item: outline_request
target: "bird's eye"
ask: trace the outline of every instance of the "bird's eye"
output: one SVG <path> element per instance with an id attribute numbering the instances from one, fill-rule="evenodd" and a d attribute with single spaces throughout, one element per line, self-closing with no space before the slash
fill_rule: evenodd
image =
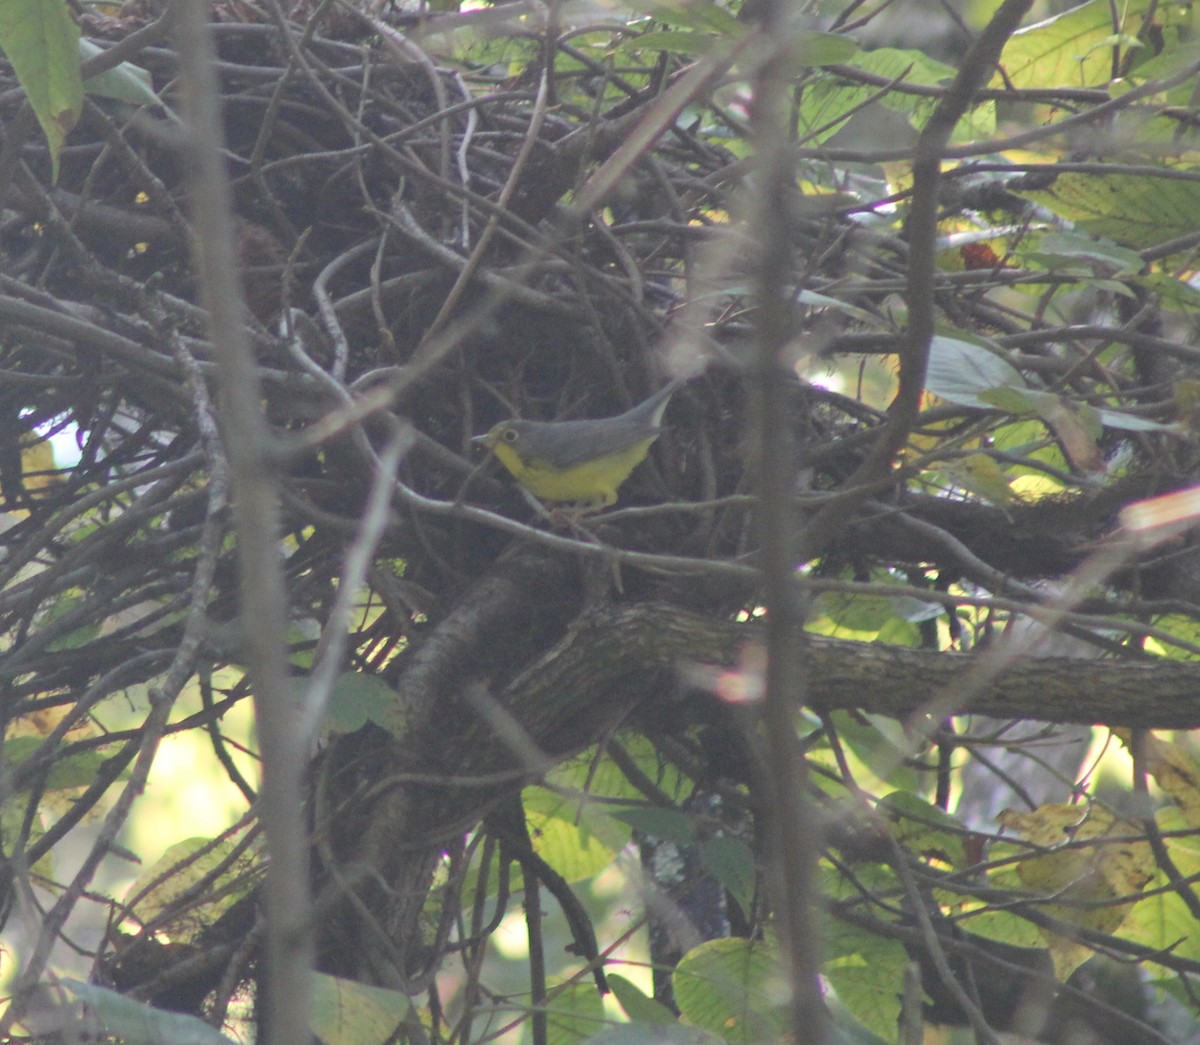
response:
<path id="1" fill-rule="evenodd" d="M 518 438 L 518 432 L 511 428 L 504 430 L 502 437 L 505 442 L 510 443 L 516 442 Z"/>

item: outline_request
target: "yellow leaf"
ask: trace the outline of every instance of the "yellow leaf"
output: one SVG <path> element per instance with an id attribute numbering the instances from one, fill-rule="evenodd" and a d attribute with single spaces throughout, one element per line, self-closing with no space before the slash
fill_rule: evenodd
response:
<path id="1" fill-rule="evenodd" d="M 1147 735 L 1143 742 L 1143 755 L 1147 772 L 1152 776 L 1161 790 L 1175 801 L 1188 825 L 1194 827 L 1200 827 L 1200 765 L 1182 745 L 1166 742 L 1152 735 Z M 1119 730 L 1116 734 L 1129 747 L 1129 730 Z"/>
<path id="2" fill-rule="evenodd" d="M 21 450 L 22 472 L 22 484 L 27 491 L 43 490 L 60 481 L 61 477 L 57 471 L 53 448 L 49 440 L 31 436 L 32 441 L 26 441 Z"/>
<path id="3" fill-rule="evenodd" d="M 944 462 L 937 468 L 936 473 L 944 482 L 976 495 L 995 504 L 1004 505 L 1013 503 L 1020 499 L 1011 487 L 1004 471 L 994 459 L 987 454 L 977 453 L 956 460 Z"/>
<path id="4" fill-rule="evenodd" d="M 1027 842 L 1053 850 L 1019 860 L 1016 872 L 1025 889 L 1054 899 L 1037 907 L 1059 921 L 1110 934 L 1120 927 L 1154 873 L 1154 859 L 1148 843 L 1116 840 L 1144 833 L 1136 823 L 1114 816 L 1096 804 L 1086 806 L 1048 805 L 1027 813 L 1006 810 L 998 819 L 1003 826 L 1017 832 Z M 1059 980 L 1064 980 L 1092 954 L 1091 948 L 1048 930 L 1043 930 Z"/>
<path id="5" fill-rule="evenodd" d="M 1085 472 L 1103 472 L 1104 460 L 1098 446 L 1101 428 L 1094 410 L 1085 404 L 1079 404 L 1059 395 L 1056 401 L 1042 404 L 1038 412 L 1042 419 L 1051 429 L 1059 441 L 1066 456 L 1077 470 Z"/>

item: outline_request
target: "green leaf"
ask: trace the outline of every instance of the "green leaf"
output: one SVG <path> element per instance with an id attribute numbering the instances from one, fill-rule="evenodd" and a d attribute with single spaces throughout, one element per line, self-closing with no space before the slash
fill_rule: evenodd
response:
<path id="1" fill-rule="evenodd" d="M 872 906 L 881 898 L 885 900 L 901 896 L 904 890 L 895 872 L 884 864 L 861 862 L 855 865 L 851 875 L 846 874 L 844 869 L 823 860 L 817 866 L 821 897 L 835 903 L 868 901 Z M 846 953 L 853 953 L 853 949 L 843 951 L 839 942 L 842 938 L 839 931 L 833 933 L 825 943 L 825 957 L 836 957 Z M 876 916 L 888 920 L 900 920 L 900 916 L 884 910 L 875 911 Z M 851 807 L 841 811 L 843 817 L 852 822 L 859 812 Z M 864 819 L 864 826 L 871 829 Z"/>
<path id="2" fill-rule="evenodd" d="M 73 614 L 76 619 L 87 619 L 86 593 L 76 588 L 62 590 L 37 617 L 38 626 L 43 629 Z M 48 643 L 47 648 L 53 651 L 63 651 L 77 649 L 87 644 L 99 633 L 100 625 L 96 623 L 87 623 L 73 630 L 62 631 Z"/>
<path id="3" fill-rule="evenodd" d="M 936 334 L 931 343 L 926 383 L 927 390 L 942 399 L 959 405 L 985 409 L 994 409 L 993 404 L 981 398 L 979 393 L 1006 387 L 1025 389 L 1025 381 L 1020 372 L 999 355 L 967 341 Z"/>
<path id="4" fill-rule="evenodd" d="M 919 630 L 913 623 L 898 616 L 894 616 L 879 629 L 877 640 L 882 643 L 890 645 L 914 648 L 920 645 L 921 639 Z"/>
<path id="5" fill-rule="evenodd" d="M 482 876 L 486 876 L 486 888 L 483 895 L 488 898 L 495 897 L 499 891 L 499 874 L 501 857 L 500 848 L 496 846 L 489 850 L 480 845 L 467 871 L 460 893 L 465 908 L 468 912 L 476 901 L 479 881 Z M 519 863 L 506 858 L 508 865 L 508 888 L 514 894 L 524 889 L 523 871 Z M 483 864 L 483 855 L 490 851 L 490 859 L 485 867 Z"/>
<path id="6" fill-rule="evenodd" d="M 586 791 L 610 799 L 644 800 L 645 796 L 628 781 L 623 770 L 605 753 L 597 757 L 594 746 L 555 767 L 546 777 L 548 785 L 565 790 Z M 637 765 L 638 769 L 662 791 L 673 799 L 682 799 L 692 786 L 671 763 L 666 762 L 651 742 L 641 735 L 626 733 L 618 738 L 627 756 Z"/>
<path id="7" fill-rule="evenodd" d="M 983 909 L 977 914 L 969 914 L 958 919 L 958 924 L 970 935 L 997 942 L 1028 949 L 1045 949 L 1045 939 L 1036 925 L 1026 919 L 1008 911 Z M 942 891 L 938 890 L 938 899 L 943 900 Z"/>
<path id="8" fill-rule="evenodd" d="M 833 1045 L 894 1045 L 896 1040 L 895 1027 L 888 1036 L 882 1036 L 871 1031 L 843 1004 L 835 992 L 831 992 L 827 1002 L 827 1006 L 833 1027 L 831 1038 Z"/>
<path id="9" fill-rule="evenodd" d="M 1064 411 L 1070 411 L 1086 429 L 1089 436 L 1099 438 L 1101 431 L 1099 412 L 1088 404 L 1077 402 L 1055 393 L 1026 388 L 1022 389 L 997 389 L 981 393 L 980 398 L 987 402 L 1005 402 L 1012 405 L 1018 402 L 1024 404 L 1024 411 L 1033 413 L 1053 428 L 1061 420 Z"/>
<path id="10" fill-rule="evenodd" d="M 85 1026 L 99 1024 L 106 1036 L 122 1039 L 123 1045 L 161 1045 L 164 1041 L 177 1045 L 235 1045 L 231 1040 L 196 1017 L 156 1009 L 111 990 L 72 979 L 64 978 L 57 981 L 88 1008 L 82 1020 Z M 91 1040 L 99 1040 L 94 1034 Z"/>
<path id="11" fill-rule="evenodd" d="M 1040 420 L 1026 419 L 1000 425 L 993 431 L 992 438 L 994 449 L 1016 457 L 1026 458 L 1032 462 L 1040 462 L 1061 472 L 1067 471 L 1069 467 L 1058 445 L 1050 439 L 1046 428 Z M 1005 469 L 1010 476 L 1035 476 L 1039 484 L 1047 484 L 1052 482 L 1044 472 L 1034 466 L 1015 463 Z"/>
<path id="12" fill-rule="evenodd" d="M 1036 414 L 1055 434 L 1072 465 L 1080 471 L 1103 471 L 1104 463 L 1098 444 L 1103 429 L 1102 412 L 1086 403 L 1079 402 L 1057 394 L 1033 389 L 998 389 L 981 393 L 980 398 L 989 403 L 1003 403 L 1014 413 L 1022 412 L 1018 406 Z M 1107 411 L 1116 423 L 1112 427 L 1138 428 L 1143 424 L 1156 428 L 1171 429 L 1165 426 L 1114 411 Z"/>
<path id="13" fill-rule="evenodd" d="M 1139 275 L 1130 280 L 1132 285 L 1138 286 L 1158 296 L 1164 306 L 1169 309 L 1190 311 L 1200 309 L 1200 290 L 1185 280 L 1163 272 L 1153 272 Z"/>
<path id="14" fill-rule="evenodd" d="M 1159 616 L 1154 619 L 1156 627 L 1182 641 L 1200 645 L 1200 622 L 1194 617 L 1181 613 Z M 1174 660 L 1191 661 L 1195 659 L 1194 654 L 1172 643 L 1151 638 L 1146 643 L 1147 651 L 1155 655 Z"/>
<path id="15" fill-rule="evenodd" d="M 310 1012 L 312 1031 L 327 1045 L 359 1045 L 364 1042 L 381 1042 L 393 1040 L 398 1028 L 411 1016 L 412 1002 L 403 993 L 316 972 L 313 977 Z"/>
<path id="16" fill-rule="evenodd" d="M 69 755 L 62 755 L 55 758 L 41 785 L 47 790 L 68 790 L 87 786 L 94 781 L 99 770 L 108 759 L 98 751 L 84 751 Z M 4 761 L 13 766 L 21 764 L 33 755 L 41 746 L 44 738 L 35 736 L 16 736 L 3 743 Z M 127 770 L 121 777 L 127 776 Z"/>
<path id="17" fill-rule="evenodd" d="M 825 924 L 825 943 L 830 956 L 822 970 L 847 1010 L 867 1028 L 887 1041 L 895 1040 L 897 1023 L 900 1012 L 904 977 L 908 957 L 901 943 L 830 917 Z"/>
<path id="18" fill-rule="evenodd" d="M 846 63 L 851 61 L 860 51 L 858 44 L 848 35 L 816 31 L 802 31 L 792 35 L 789 41 L 791 47 L 790 56 L 792 64 L 801 67 L 816 67 Z"/>
<path id="19" fill-rule="evenodd" d="M 678 810 L 647 806 L 612 810 L 612 816 L 628 824 L 636 831 L 662 841 L 668 841 L 684 845 L 691 844 L 695 838 L 695 825 L 693 819 L 683 812 Z"/>
<path id="20" fill-rule="evenodd" d="M 810 144 L 821 144 L 841 128 L 840 120 L 856 111 L 869 100 L 906 115 L 914 128 L 921 129 L 934 110 L 936 99 L 893 90 L 876 99 L 880 89 L 873 85 L 848 82 L 835 74 L 817 79 L 806 88 L 799 109 L 800 126 Z M 930 58 L 920 51 L 878 47 L 829 64 L 850 64 L 873 77 L 924 86 L 936 86 L 950 82 L 956 74 L 953 68 Z M 952 138 L 954 142 L 985 139 L 995 132 L 995 107 L 993 102 L 982 102 L 972 107 L 955 128 Z"/>
<path id="21" fill-rule="evenodd" d="M 330 732 L 336 734 L 345 734 L 354 732 L 370 721 L 386 727 L 388 716 L 398 703 L 398 697 L 394 689 L 378 676 L 356 671 L 347 671 L 337 678 L 330 699 L 326 716 L 326 725 Z"/>
<path id="22" fill-rule="evenodd" d="M 873 775 L 898 789 L 915 790 L 920 786 L 921 776 L 906 763 L 910 757 L 910 745 L 904 738 L 903 728 L 893 720 L 880 716 L 861 716 L 842 711 L 833 711 L 832 717 L 839 739 Z"/>
<path id="23" fill-rule="evenodd" d="M 1172 887 L 1161 869 L 1146 887 L 1148 895 L 1137 903 L 1121 928 L 1121 937 L 1130 941 L 1184 960 L 1200 960 L 1200 924 L 1192 916 L 1186 904 Z M 1194 833 L 1164 839 L 1167 850 L 1179 874 L 1187 880 L 1200 873 L 1200 841 Z M 1156 824 L 1161 832 L 1179 832 L 1194 830 L 1194 826 L 1180 808 L 1170 807 L 1159 810 L 1155 816 Z"/>
<path id="24" fill-rule="evenodd" d="M 693 949 L 680 960 L 673 974 L 674 994 L 682 1015 L 690 1023 L 719 1034 L 728 1041 L 748 1044 L 784 1040 L 787 993 L 776 948 L 766 942 L 741 939 L 721 939 L 707 942 Z"/>
<path id="25" fill-rule="evenodd" d="M 847 303 L 825 294 L 809 290 L 802 289 L 795 296 L 795 300 L 802 305 L 817 308 L 832 308 L 865 322 L 874 322 L 875 318 L 866 310 L 858 306 Z"/>
<path id="26" fill-rule="evenodd" d="M 37 842 L 45 833 L 39 817 L 35 816 L 29 824 L 25 823 L 27 809 L 25 805 L 11 800 L 11 795 L 9 801 L 0 802 L 0 851 L 6 859 L 11 859 L 15 852 L 18 839 L 22 841 L 22 848 L 26 849 Z M 55 872 L 54 850 L 50 850 L 37 861 L 30 869 L 37 875 L 49 880 L 54 878 Z M 29 835 L 22 840 L 22 836 L 27 829 Z"/>
<path id="27" fill-rule="evenodd" d="M 723 1045 L 725 1039 L 696 1027 L 687 1027 L 676 1024 L 672 1026 L 653 1026 L 633 1025 L 609 1027 L 588 1039 L 585 1045 Z"/>
<path id="28" fill-rule="evenodd" d="M 1090 1 L 1014 33 L 1005 45 L 1000 62 L 1003 75 L 998 71 L 992 82 L 993 87 L 1013 86 L 1020 88 L 1105 86 L 1112 79 L 1114 64 L 1113 46 L 1122 42 L 1114 33 L 1113 16 L 1115 11 L 1126 34 L 1136 32 L 1148 7 L 1148 0 L 1134 0 L 1114 6 L 1107 0 Z"/>
<path id="29" fill-rule="evenodd" d="M 947 84 L 955 78 L 956 71 L 950 66 L 931 58 L 922 51 L 890 48 L 884 47 L 865 52 L 853 63 L 858 68 L 889 79 L 902 79 L 902 82 L 928 86 Z M 885 103 L 894 108 L 910 111 L 930 104 L 929 99 L 919 100 L 910 95 L 888 95 Z"/>
<path id="30" fill-rule="evenodd" d="M 148 892 L 138 900 L 133 913 L 141 923 L 154 923 L 155 931 L 166 932 L 174 942 L 189 942 L 211 925 L 236 902 L 246 896 L 261 878 L 261 866 L 254 848 L 245 849 L 214 877 L 208 877 L 229 860 L 235 849 L 235 839 L 226 839 L 213 844 L 211 838 L 195 837 L 174 844 L 150 867 L 142 871 L 126 893 L 133 898 L 149 887 Z M 171 910 L 182 897 L 203 884 L 203 893 L 189 898 L 176 912 Z M 202 855 L 192 857 L 208 847 Z"/>
<path id="31" fill-rule="evenodd" d="M 815 633 L 837 636 L 850 632 L 881 638 L 886 631 L 890 643 L 911 646 L 919 636 L 912 625 L 923 620 L 933 619 L 943 613 L 940 605 L 928 603 L 906 596 L 865 595 L 846 592 L 823 593 L 815 600 L 814 609 L 825 618 L 815 616 L 810 620 L 809 629 Z"/>
<path id="32" fill-rule="evenodd" d="M 940 603 L 929 601 L 906 595 L 898 595 L 889 597 L 894 613 L 906 621 L 912 623 L 918 623 L 939 618 L 945 614 L 945 607 Z"/>
<path id="33" fill-rule="evenodd" d="M 1025 388 L 1002 387 L 982 390 L 976 397 L 986 405 L 1015 416 L 1035 414 L 1036 409 L 1032 390 Z"/>
<path id="34" fill-rule="evenodd" d="M 606 1021 L 602 999 L 595 985 L 589 982 L 578 981 L 554 988 L 549 992 L 551 996 L 547 1004 L 547 1045 L 574 1045 L 585 1041 L 602 1029 Z"/>
<path id="35" fill-rule="evenodd" d="M 1045 427 L 1041 422 L 1033 419 L 1019 419 L 1001 425 L 995 428 L 992 435 L 993 447 L 1013 456 L 1027 456 L 1038 450 L 1050 445 Z"/>
<path id="36" fill-rule="evenodd" d="M 608 867 L 630 840 L 631 833 L 628 827 L 596 803 L 570 800 L 539 787 L 529 787 L 521 794 L 534 851 L 568 882 L 581 881 Z"/>
<path id="37" fill-rule="evenodd" d="M 670 53 L 689 54 L 705 54 L 720 42 L 711 32 L 676 30 L 663 30 L 644 33 L 635 38 L 638 48 L 666 51 Z"/>
<path id="38" fill-rule="evenodd" d="M 956 487 L 998 505 L 1010 504 L 1019 499 L 1010 486 L 1008 477 L 1003 468 L 989 454 L 975 453 L 939 464 L 933 474 L 945 485 Z"/>
<path id="39" fill-rule="evenodd" d="M 1131 175 L 1114 174 L 1102 176 L 1067 172 L 1058 175 L 1049 188 L 1022 194 L 1090 233 L 1138 248 L 1153 246 L 1200 227 L 1200 183 L 1156 178 L 1145 174 Z"/>
<path id="40" fill-rule="evenodd" d="M 968 865 L 963 844 L 968 832 L 963 823 L 940 808 L 910 792 L 896 791 L 880 799 L 876 810 L 894 825 L 893 832 L 898 841 L 915 854 L 947 863 L 958 870 Z"/>
<path id="41" fill-rule="evenodd" d="M 53 179 L 57 181 L 59 157 L 66 138 L 77 121 L 82 109 L 83 94 L 78 53 L 79 30 L 73 21 L 63 0 L 3 0 L 0 4 L 0 49 L 5 52 L 46 136 L 50 149 Z"/>
<path id="42" fill-rule="evenodd" d="M 618 974 L 609 974 L 607 980 L 610 988 L 631 1021 L 656 1027 L 678 1026 L 678 1020 L 672 1011 L 648 995 L 626 978 Z"/>
<path id="43" fill-rule="evenodd" d="M 124 62 L 84 81 L 83 88 L 87 93 L 129 103 L 133 105 L 162 107 L 162 100 L 154 93 L 152 77 L 148 71 L 129 62 Z M 104 50 L 90 40 L 80 39 L 78 43 L 79 56 L 81 64 Z M 173 116 L 170 110 L 163 106 L 163 111 Z"/>
<path id="44" fill-rule="evenodd" d="M 1137 431 L 1155 431 L 1182 435 L 1186 433 L 1178 424 L 1160 422 L 1119 411 L 1106 408 L 1095 408 L 1095 412 L 1105 427 L 1118 430 Z"/>
<path id="45" fill-rule="evenodd" d="M 878 595 L 867 595 L 848 592 L 824 592 L 815 601 L 814 610 L 823 614 L 840 628 L 858 632 L 876 632 L 897 615 L 897 610 L 889 597 Z"/>
<path id="46" fill-rule="evenodd" d="M 1045 234 L 1037 239 L 1033 250 L 1021 252 L 1021 259 L 1039 261 L 1051 269 L 1082 263 L 1091 271 L 1099 275 L 1113 275 L 1125 273 L 1136 273 L 1146 266 L 1139 252 L 1104 239 L 1085 235 L 1075 232 L 1055 232 Z"/>
<path id="47" fill-rule="evenodd" d="M 841 77 L 829 74 L 808 85 L 800 97 L 799 126 L 807 143 L 814 145 L 821 144 L 841 129 L 841 120 L 850 116 L 877 94 L 877 89 L 869 85 L 852 83 Z M 889 79 L 904 78 L 907 82 L 927 85 L 941 83 L 954 77 L 954 69 L 928 58 L 917 50 L 897 50 L 893 48 L 878 48 L 858 55 L 850 64 L 867 73 Z M 923 112 L 933 112 L 928 99 L 918 100 L 910 95 L 888 94 L 880 102 L 891 108 L 903 108 L 908 113 L 915 113 L 924 101 Z"/>
<path id="48" fill-rule="evenodd" d="M 729 10 L 713 0 L 699 0 L 685 5 L 676 3 L 671 0 L 625 0 L 628 7 L 637 14 L 647 14 L 667 25 L 684 27 L 711 33 L 721 37 L 739 36 L 746 31 L 746 26 Z"/>
<path id="49" fill-rule="evenodd" d="M 722 835 L 701 841 L 696 848 L 701 862 L 731 895 L 738 904 L 748 920 L 753 912 L 753 902 L 757 881 L 755 863 L 753 853 L 747 845 L 739 839 Z"/>

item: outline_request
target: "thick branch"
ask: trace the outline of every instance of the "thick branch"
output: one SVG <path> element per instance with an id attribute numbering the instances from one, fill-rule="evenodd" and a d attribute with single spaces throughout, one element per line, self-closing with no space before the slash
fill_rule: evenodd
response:
<path id="1" fill-rule="evenodd" d="M 593 612 L 583 619 L 558 646 L 513 682 L 508 691 L 513 704 L 527 709 L 543 722 L 556 718 L 552 710 L 566 698 L 577 708 L 603 702 L 616 684 L 633 673 L 697 663 L 736 665 L 745 646 L 761 642 L 764 630 L 758 625 L 706 619 L 662 605 L 642 605 Z M 1200 665 L 1163 660 L 1131 662 L 1061 658 L 1032 658 L 1016 662 L 992 682 L 967 694 L 952 710 L 1052 722 L 1183 729 L 1200 726 Z M 930 701 L 943 701 L 965 686 L 978 657 L 803 636 L 809 698 L 827 708 L 855 708 L 901 718 L 918 714 Z"/>

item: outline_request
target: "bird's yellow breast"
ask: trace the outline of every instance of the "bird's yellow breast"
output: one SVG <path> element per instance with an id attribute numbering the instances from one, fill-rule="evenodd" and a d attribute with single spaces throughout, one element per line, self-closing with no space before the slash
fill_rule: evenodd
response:
<path id="1" fill-rule="evenodd" d="M 645 457 L 657 437 L 656 433 L 620 451 L 560 468 L 543 461 L 524 459 L 516 448 L 501 440 L 494 445 L 494 452 L 504 466 L 523 486 L 540 499 L 549 501 L 584 502 L 602 507 L 616 503 L 618 488 Z"/>

